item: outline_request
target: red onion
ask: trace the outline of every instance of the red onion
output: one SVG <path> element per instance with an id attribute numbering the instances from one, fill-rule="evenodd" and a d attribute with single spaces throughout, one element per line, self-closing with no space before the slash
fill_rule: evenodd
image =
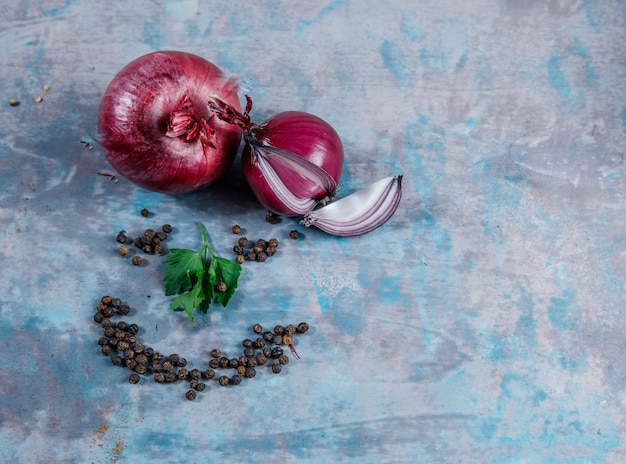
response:
<path id="1" fill-rule="evenodd" d="M 229 107 L 228 103 L 216 98 L 209 101 L 209 107 L 223 120 L 240 126 L 243 130 L 246 143 L 242 157 L 242 167 L 244 175 L 258 200 L 266 209 L 280 215 L 289 216 L 302 215 L 312 210 L 319 201 L 332 198 L 335 194 L 343 166 L 344 158 L 343 146 L 337 133 L 330 125 L 320 118 L 308 113 L 296 111 L 290 111 L 277 114 L 259 125 L 250 122 L 249 113 L 253 102 L 247 97 L 247 107 L 243 114 Z"/>
<path id="2" fill-rule="evenodd" d="M 117 74 L 106 90 L 100 105 L 98 118 L 99 140 L 111 165 L 123 176 L 143 188 L 167 194 L 179 194 L 194 191 L 207 186 L 217 180 L 234 161 L 241 139 L 241 132 L 239 128 L 215 118 L 207 106 L 208 97 L 216 96 L 235 109 L 240 109 L 237 80 L 227 80 L 219 68 L 203 58 L 188 53 L 175 51 L 162 51 L 145 55 L 131 62 Z"/>
<path id="3" fill-rule="evenodd" d="M 242 159 L 243 171 L 248 182 L 259 201 L 265 208 L 280 215 L 290 216 L 305 215 L 300 224 L 316 227 L 332 235 L 347 236 L 363 234 L 375 229 L 385 223 L 396 211 L 400 203 L 402 176 L 392 176 L 378 181 L 363 189 L 321 208 L 315 209 L 317 205 L 334 197 L 343 165 L 344 154 L 341 142 L 336 132 L 323 120 L 307 113 L 292 111 L 278 114 L 259 125 L 251 123 L 249 115 L 252 105 L 251 99 L 247 97 L 247 105 L 243 114 L 218 98 L 210 98 L 209 107 L 221 120 L 240 126 L 243 130 L 246 143 Z"/>

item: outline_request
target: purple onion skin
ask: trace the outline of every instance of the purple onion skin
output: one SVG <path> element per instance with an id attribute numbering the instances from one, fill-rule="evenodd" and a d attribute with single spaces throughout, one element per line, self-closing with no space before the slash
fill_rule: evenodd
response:
<path id="1" fill-rule="evenodd" d="M 323 169 L 338 183 L 342 172 L 344 161 L 344 151 L 340 138 L 335 130 L 321 118 L 308 113 L 296 111 L 289 111 L 277 114 L 259 125 L 252 125 L 246 138 L 248 139 L 242 155 L 242 170 L 250 186 L 261 205 L 268 210 L 280 215 L 292 217 L 299 215 L 286 207 L 276 196 L 265 180 L 254 157 L 251 144 L 268 145 L 290 151 L 304 158 Z M 299 196 L 321 200 L 328 196 L 327 192 L 314 183 L 283 167 L 275 165 L 275 169 L 283 181 L 293 192 L 297 192 Z"/>
<path id="2" fill-rule="evenodd" d="M 188 53 L 176 51 L 161 51 L 145 55 L 131 62 L 117 74 L 104 93 L 98 113 L 98 141 L 104 148 L 108 161 L 120 174 L 137 185 L 146 189 L 167 194 L 184 194 L 204 188 L 219 179 L 233 162 L 241 141 L 241 129 L 211 116 L 207 103 L 210 96 L 217 96 L 235 108 L 240 109 L 237 81 L 226 79 L 220 69 L 205 59 Z M 185 117 L 176 119 L 178 132 L 172 133 L 173 115 L 183 113 Z"/>

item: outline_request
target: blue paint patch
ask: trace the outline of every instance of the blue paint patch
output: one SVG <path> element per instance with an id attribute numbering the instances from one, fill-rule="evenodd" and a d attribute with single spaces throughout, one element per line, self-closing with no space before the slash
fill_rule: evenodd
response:
<path id="1" fill-rule="evenodd" d="M 468 118 L 465 124 L 465 133 L 466 135 L 470 135 L 471 131 L 475 124 L 477 120 L 477 117 L 472 117 Z"/>
<path id="2" fill-rule="evenodd" d="M 335 0 L 330 3 L 320 10 L 319 14 L 315 18 L 308 20 L 303 20 L 296 28 L 296 34 L 300 35 L 308 28 L 324 19 L 327 15 L 340 8 L 344 6 L 348 3 L 347 0 Z"/>
<path id="3" fill-rule="evenodd" d="M 455 71 L 458 72 L 462 70 L 466 67 L 468 59 L 468 55 L 469 53 L 468 49 L 465 49 L 462 54 L 457 61 L 455 67 Z"/>
<path id="4" fill-rule="evenodd" d="M 395 44 L 389 41 L 384 41 L 381 47 L 380 52 L 383 62 L 383 63 L 395 78 L 402 83 L 407 83 L 411 77 L 411 71 L 405 59 L 401 54 Z"/>
<path id="5" fill-rule="evenodd" d="M 380 284 L 378 294 L 378 298 L 382 303 L 386 303 L 390 304 L 394 303 L 398 301 L 400 297 L 400 285 L 403 280 L 404 276 L 403 274 L 397 273 L 383 280 Z"/>
<path id="6" fill-rule="evenodd" d="M 565 290 L 563 297 L 558 298 L 558 297 L 551 298 L 548 310 L 548 317 L 556 331 L 561 334 L 568 331 L 575 331 L 578 327 L 578 322 L 572 307 L 575 304 L 573 290 Z"/>
<path id="7" fill-rule="evenodd" d="M 596 85 L 599 78 L 598 74 L 595 68 L 592 63 L 591 55 L 588 49 L 584 47 L 579 39 L 576 39 L 574 44 L 571 48 L 572 53 L 578 56 L 584 60 L 584 72 L 588 86 L 593 87 Z"/>
<path id="8" fill-rule="evenodd" d="M 408 16 L 402 20 L 401 26 L 400 28 L 402 32 L 414 42 L 421 42 L 427 34 L 419 21 L 413 16 Z"/>
<path id="9" fill-rule="evenodd" d="M 571 86 L 567 81 L 561 67 L 560 59 L 559 55 L 553 55 L 549 60 L 547 64 L 548 76 L 553 87 L 565 100 L 571 100 L 573 96 Z"/>
<path id="10" fill-rule="evenodd" d="M 419 50 L 419 54 L 420 62 L 427 68 L 432 71 L 437 72 L 442 72 L 446 70 L 447 66 L 447 57 L 444 53 L 437 51 L 424 48 Z"/>

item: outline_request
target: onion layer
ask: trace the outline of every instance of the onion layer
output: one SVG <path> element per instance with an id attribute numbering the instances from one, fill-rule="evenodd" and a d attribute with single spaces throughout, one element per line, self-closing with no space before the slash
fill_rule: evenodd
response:
<path id="1" fill-rule="evenodd" d="M 221 70 L 205 59 L 185 52 L 163 51 L 145 55 L 131 62 L 118 73 L 105 91 L 100 105 L 98 119 L 98 138 L 110 163 L 120 174 L 141 187 L 162 193 L 173 194 L 187 193 L 207 186 L 223 175 L 235 158 L 241 139 L 241 130 L 214 117 L 206 102 L 212 94 L 236 109 L 240 109 L 237 80 L 226 80 Z"/>

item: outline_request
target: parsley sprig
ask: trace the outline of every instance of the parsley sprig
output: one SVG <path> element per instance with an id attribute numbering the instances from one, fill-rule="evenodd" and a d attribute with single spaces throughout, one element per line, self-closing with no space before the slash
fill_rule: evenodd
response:
<path id="1" fill-rule="evenodd" d="M 197 307 L 202 313 L 207 314 L 210 303 L 214 300 L 226 307 L 237 287 L 239 277 L 242 269 L 239 264 L 231 260 L 219 257 L 213 253 L 208 243 L 206 229 L 199 221 L 197 224 L 203 235 L 203 246 L 197 251 L 187 249 L 171 248 L 165 262 L 164 276 L 165 292 L 167 296 L 177 295 L 170 304 L 170 309 L 176 310 L 182 307 L 185 311 L 190 322 L 193 322 L 193 312 Z M 225 283 L 225 291 L 221 288 L 218 288 Z"/>

